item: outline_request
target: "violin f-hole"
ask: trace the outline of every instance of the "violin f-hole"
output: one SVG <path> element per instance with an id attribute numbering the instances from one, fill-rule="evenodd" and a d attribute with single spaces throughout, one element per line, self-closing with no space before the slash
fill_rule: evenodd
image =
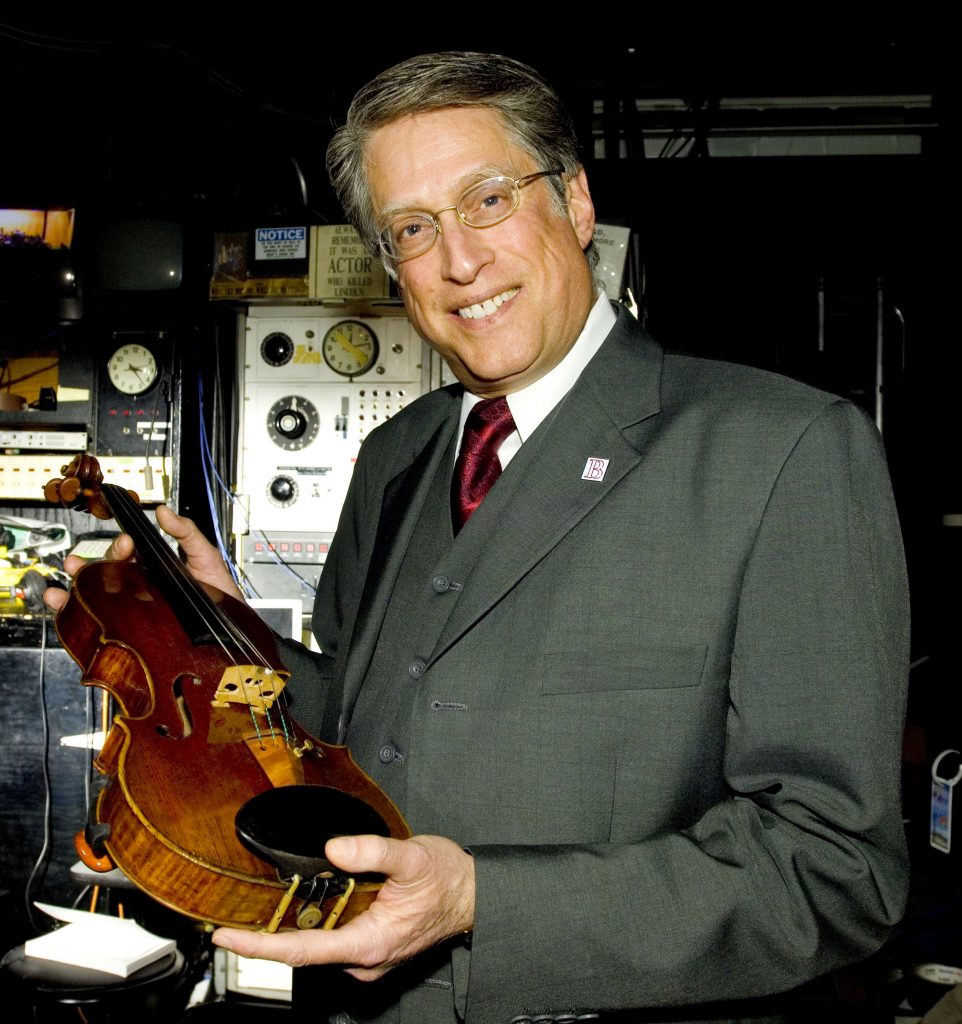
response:
<path id="1" fill-rule="evenodd" d="M 183 689 L 183 683 L 185 679 L 196 685 L 202 682 L 198 677 L 188 674 L 176 678 L 172 685 L 173 703 L 178 715 L 179 722 L 176 730 L 166 723 L 157 724 L 155 728 L 157 733 L 166 738 L 181 740 L 190 736 L 193 731 L 193 721 Z"/>

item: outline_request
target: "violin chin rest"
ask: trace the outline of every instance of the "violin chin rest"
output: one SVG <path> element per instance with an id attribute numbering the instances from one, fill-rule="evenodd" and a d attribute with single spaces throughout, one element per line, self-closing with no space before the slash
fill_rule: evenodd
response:
<path id="1" fill-rule="evenodd" d="M 323 855 L 327 840 L 340 835 L 374 834 L 389 837 L 390 831 L 382 817 L 361 799 L 329 787 L 309 785 L 293 785 L 268 790 L 248 800 L 235 814 L 235 829 L 241 843 L 256 856 L 275 867 L 282 880 L 290 880 L 295 874 L 306 880 L 325 873 L 340 878 L 340 872 Z"/>

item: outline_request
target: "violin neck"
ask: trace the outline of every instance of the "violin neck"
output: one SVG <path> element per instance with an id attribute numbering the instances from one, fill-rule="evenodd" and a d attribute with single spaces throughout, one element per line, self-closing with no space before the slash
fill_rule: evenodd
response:
<path id="1" fill-rule="evenodd" d="M 104 497 L 119 526 L 133 538 L 138 560 L 151 581 L 161 592 L 178 619 L 192 644 L 236 644 L 237 638 L 230 622 L 194 578 L 135 500 L 120 486 L 106 483 L 102 485 Z"/>

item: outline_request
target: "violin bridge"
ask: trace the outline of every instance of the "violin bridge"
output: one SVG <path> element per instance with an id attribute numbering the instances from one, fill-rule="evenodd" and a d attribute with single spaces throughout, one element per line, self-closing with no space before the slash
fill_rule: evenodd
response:
<path id="1" fill-rule="evenodd" d="M 211 702 L 213 707 L 226 707 L 233 703 L 248 705 L 253 711 L 265 714 L 270 711 L 277 697 L 284 687 L 285 681 L 283 677 L 271 669 L 263 666 L 230 666 L 225 670 Z"/>

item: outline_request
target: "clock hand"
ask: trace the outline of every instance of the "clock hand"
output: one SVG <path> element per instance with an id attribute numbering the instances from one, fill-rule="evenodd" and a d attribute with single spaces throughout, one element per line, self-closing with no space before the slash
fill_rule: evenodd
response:
<path id="1" fill-rule="evenodd" d="M 368 358 L 368 353 L 359 348 L 348 340 L 345 336 L 335 331 L 332 335 L 339 345 L 361 362 L 365 362 Z"/>

